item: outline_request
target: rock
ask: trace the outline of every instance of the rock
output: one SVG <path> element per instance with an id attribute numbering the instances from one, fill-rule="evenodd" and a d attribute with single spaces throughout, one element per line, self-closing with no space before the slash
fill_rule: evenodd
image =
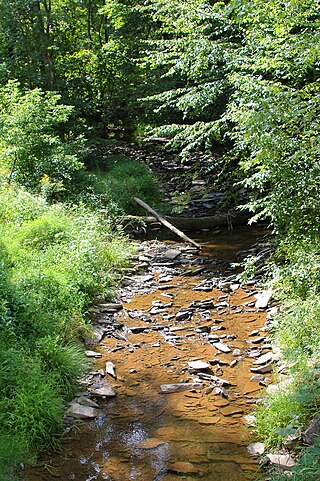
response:
<path id="1" fill-rule="evenodd" d="M 226 301 L 222 301 L 222 302 L 215 304 L 214 305 L 215 308 L 220 309 L 226 307 L 230 307 L 229 303 Z"/>
<path id="2" fill-rule="evenodd" d="M 172 306 L 172 302 L 164 303 L 160 300 L 156 300 L 151 302 L 153 307 L 157 307 L 162 309 L 169 308 Z M 162 296 L 164 295 L 163 293 Z"/>
<path id="3" fill-rule="evenodd" d="M 190 319 L 190 318 L 192 315 L 192 311 L 188 310 L 182 310 L 182 309 L 176 313 L 175 317 L 177 321 L 180 321 Z"/>
<path id="4" fill-rule="evenodd" d="M 249 343 L 254 344 L 259 344 L 265 341 L 266 339 L 266 337 L 265 336 L 261 336 L 259 337 L 258 337 L 252 340 L 248 341 Z"/>
<path id="5" fill-rule="evenodd" d="M 273 361 L 273 357 L 274 357 L 272 352 L 267 352 L 269 353 L 264 354 L 256 359 L 253 363 L 253 364 L 258 365 L 262 365 L 270 362 Z"/>
<path id="6" fill-rule="evenodd" d="M 92 358 L 98 358 L 102 357 L 102 353 L 90 350 L 86 350 L 85 353 L 86 356 Z"/>
<path id="7" fill-rule="evenodd" d="M 240 356 L 241 354 L 241 350 L 237 348 L 238 349 L 234 349 L 232 353 L 233 356 Z"/>
<path id="8" fill-rule="evenodd" d="M 304 432 L 302 437 L 305 444 L 309 445 L 313 445 L 314 443 L 315 438 L 319 437 L 320 435 L 320 414 L 312 421 Z"/>
<path id="9" fill-rule="evenodd" d="M 255 426 L 256 424 L 256 417 L 254 415 L 250 414 L 243 416 L 243 418 L 247 425 L 251 426 Z"/>
<path id="10" fill-rule="evenodd" d="M 213 375 L 209 375 L 208 377 L 210 381 L 212 381 L 216 384 L 223 386 L 231 386 L 231 383 L 228 381 L 219 377 Z"/>
<path id="11" fill-rule="evenodd" d="M 115 365 L 110 361 L 108 361 L 107 363 L 106 361 L 105 370 L 106 374 L 108 374 L 114 378 L 116 379 Z"/>
<path id="12" fill-rule="evenodd" d="M 262 455 L 265 451 L 265 447 L 264 443 L 258 442 L 254 442 L 256 443 L 251 443 L 247 448 L 249 453 L 253 456 L 257 456 Z"/>
<path id="13" fill-rule="evenodd" d="M 96 344 L 101 341 L 104 336 L 105 332 L 104 329 L 98 326 L 93 326 L 92 330 L 93 334 L 93 343 Z"/>
<path id="14" fill-rule="evenodd" d="M 215 386 L 214 391 L 216 394 L 221 396 L 227 399 L 228 399 L 228 395 L 226 390 L 222 387 L 216 387 Z"/>
<path id="15" fill-rule="evenodd" d="M 96 396 L 101 397 L 115 397 L 116 395 L 116 393 L 112 387 L 108 385 L 105 385 L 100 388 L 96 388 L 90 389 L 90 393 Z"/>
<path id="16" fill-rule="evenodd" d="M 230 282 L 222 281 L 218 283 L 218 289 L 222 290 L 226 290 L 226 292 L 229 292 L 231 290 L 231 286 Z"/>
<path id="17" fill-rule="evenodd" d="M 206 362 L 199 360 L 197 361 L 189 361 L 188 364 L 189 367 L 194 370 L 205 370 L 209 368 L 210 368 L 210 364 Z"/>
<path id="18" fill-rule="evenodd" d="M 255 373 L 262 374 L 268 373 L 273 371 L 273 365 L 274 364 L 270 363 L 256 368 L 250 368 L 250 371 Z"/>
<path id="19" fill-rule="evenodd" d="M 159 278 L 159 282 L 162 283 L 171 282 L 173 280 L 173 276 L 169 275 L 164 276 L 160 277 Z"/>
<path id="20" fill-rule="evenodd" d="M 211 335 L 207 335 L 209 336 L 207 337 L 210 342 L 219 342 L 220 340 L 219 336 L 216 334 L 209 334 Z"/>
<path id="21" fill-rule="evenodd" d="M 276 453 L 274 454 L 270 453 L 272 454 L 267 454 L 266 457 L 272 465 L 276 466 L 283 469 L 290 469 L 296 465 L 295 461 L 293 457 L 289 454 L 280 454 Z"/>
<path id="22" fill-rule="evenodd" d="M 209 360 L 209 362 L 211 365 L 215 365 L 228 366 L 229 364 L 229 363 L 221 359 L 217 358 L 216 358 L 212 360 Z"/>
<path id="23" fill-rule="evenodd" d="M 167 259 L 172 260 L 176 259 L 181 253 L 181 251 L 177 249 L 170 249 L 165 252 L 164 252 L 163 256 Z"/>
<path id="24" fill-rule="evenodd" d="M 145 326 L 133 326 L 129 327 L 129 331 L 130 330 L 132 334 L 138 334 L 143 332 L 149 329 L 149 326 L 143 325 Z"/>
<path id="25" fill-rule="evenodd" d="M 148 438 L 139 443 L 139 444 L 137 447 L 140 449 L 147 450 L 151 450 L 156 448 L 162 445 L 166 444 L 166 441 L 158 439 L 159 438 Z"/>
<path id="26" fill-rule="evenodd" d="M 188 391 L 194 389 L 198 389 L 202 388 L 202 384 L 200 383 L 179 383 L 175 384 L 164 384 L 160 386 L 160 389 L 162 393 L 166 393 L 167 394 L 184 391 Z"/>
<path id="27" fill-rule="evenodd" d="M 66 414 L 69 416 L 76 418 L 83 419 L 92 419 L 96 417 L 100 414 L 99 410 L 90 406 L 85 406 L 76 402 L 74 402 L 70 407 L 67 412 Z"/>
<path id="28" fill-rule="evenodd" d="M 161 285 L 157 288 L 160 290 L 166 290 L 173 289 L 177 287 L 177 285 L 169 284 L 164 284 L 166 285 Z"/>
<path id="29" fill-rule="evenodd" d="M 230 405 L 226 407 L 221 409 L 221 411 L 224 416 L 232 416 L 237 414 L 241 414 L 243 413 L 243 409 L 241 408 L 235 407 L 231 405 Z"/>
<path id="30" fill-rule="evenodd" d="M 250 334 L 250 336 L 255 336 L 259 335 L 259 330 L 253 330 Z"/>
<path id="31" fill-rule="evenodd" d="M 256 300 L 255 307 L 258 309 L 267 307 L 272 295 L 271 291 L 262 291 L 254 295 L 254 296 Z"/>
<path id="32" fill-rule="evenodd" d="M 122 304 L 118 303 L 102 303 L 104 304 L 99 304 L 98 306 L 101 312 L 108 312 L 108 311 L 112 312 L 121 310 L 123 308 Z"/>
<path id="33" fill-rule="evenodd" d="M 146 255 L 140 255 L 138 261 L 139 259 L 139 263 L 150 263 L 150 259 L 151 261 L 150 257 L 144 256 Z"/>
<path id="34" fill-rule="evenodd" d="M 211 292 L 213 288 L 212 286 L 208 286 L 205 285 L 201 286 L 197 286 L 193 288 L 194 291 Z"/>
<path id="35" fill-rule="evenodd" d="M 263 379 L 265 379 L 263 375 L 259 374 L 257 374 L 253 376 L 250 379 L 250 381 L 256 381 L 261 382 L 265 380 Z"/>
<path id="36" fill-rule="evenodd" d="M 194 330 L 196 331 L 194 332 L 201 333 L 209 333 L 211 329 L 211 326 L 207 325 L 203 325 L 201 326 L 197 326 Z"/>
<path id="37" fill-rule="evenodd" d="M 226 353 L 231 352 L 231 349 L 225 344 L 221 342 L 215 342 L 213 345 L 216 349 L 222 352 Z"/>
<path id="38" fill-rule="evenodd" d="M 99 409 L 99 405 L 89 398 L 85 396 L 80 396 L 80 397 L 76 399 L 76 401 L 77 403 L 82 405 L 83 406 L 88 406 L 94 408 Z"/>
<path id="39" fill-rule="evenodd" d="M 167 468 L 169 470 L 168 471 L 179 474 L 198 474 L 199 472 L 197 468 L 192 464 L 190 462 L 186 462 L 180 461 L 182 462 L 177 462 L 169 464 Z"/>

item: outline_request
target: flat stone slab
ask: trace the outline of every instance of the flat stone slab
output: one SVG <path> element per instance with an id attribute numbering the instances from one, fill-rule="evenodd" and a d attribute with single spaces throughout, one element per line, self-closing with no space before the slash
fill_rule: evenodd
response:
<path id="1" fill-rule="evenodd" d="M 199 360 L 197 361 L 190 361 L 189 360 L 188 365 L 191 369 L 198 370 L 205 370 L 209 368 L 210 368 L 210 364 L 206 362 Z"/>
<path id="2" fill-rule="evenodd" d="M 173 276 L 169 275 L 165 275 L 167 276 L 159 277 L 159 282 L 162 283 L 171 282 L 173 280 Z"/>
<path id="3" fill-rule="evenodd" d="M 265 374 L 273 371 L 273 363 L 268 363 L 270 364 L 266 364 L 266 365 L 253 368 L 250 368 L 250 370 L 251 372 L 261 374 Z"/>
<path id="4" fill-rule="evenodd" d="M 269 291 L 262 291 L 254 295 L 255 299 L 256 299 L 255 306 L 258 309 L 267 307 L 272 297 L 272 293 Z"/>
<path id="5" fill-rule="evenodd" d="M 192 463 L 188 462 L 180 461 L 182 462 L 177 462 L 169 464 L 168 466 L 168 470 L 174 473 L 181 474 L 198 474 L 199 472 L 198 470 Z"/>
<path id="6" fill-rule="evenodd" d="M 179 383 L 175 384 L 164 384 L 160 386 L 160 389 L 162 393 L 166 393 L 168 394 L 177 392 L 188 391 L 192 389 L 198 389 L 202 388 L 202 384 L 198 383 Z"/>
<path id="7" fill-rule="evenodd" d="M 166 441 L 158 439 L 159 438 L 148 438 L 143 441 L 137 446 L 139 449 L 150 450 L 154 449 L 162 445 L 166 444 Z"/>
<path id="8" fill-rule="evenodd" d="M 231 349 L 225 344 L 221 342 L 214 342 L 212 345 L 218 350 L 225 353 L 231 352 Z"/>
<path id="9" fill-rule="evenodd" d="M 289 454 L 267 454 L 266 457 L 270 462 L 273 465 L 283 469 L 290 469 L 295 466 L 296 463 L 293 457 Z"/>
<path id="10" fill-rule="evenodd" d="M 104 304 L 99 304 L 98 306 L 102 312 L 113 311 L 111 312 L 121 310 L 123 309 L 123 305 L 119 303 L 102 303 Z"/>
<path id="11" fill-rule="evenodd" d="M 90 407 L 99 409 L 99 405 L 95 402 L 89 398 L 85 396 L 81 396 L 77 398 L 75 402 L 83 406 L 88 406 Z"/>
<path id="12" fill-rule="evenodd" d="M 172 260 L 176 259 L 181 253 L 182 252 L 178 249 L 170 249 L 165 252 L 164 252 L 163 256 L 167 259 Z"/>
<path id="13" fill-rule="evenodd" d="M 99 410 L 90 406 L 85 406 L 76 402 L 74 402 L 70 407 L 67 412 L 68 416 L 80 419 L 92 419 L 96 417 L 100 414 Z"/>
<path id="14" fill-rule="evenodd" d="M 249 453 L 253 456 L 257 456 L 262 455 L 265 451 L 265 444 L 260 442 L 256 442 L 250 444 L 247 449 Z"/>
<path id="15" fill-rule="evenodd" d="M 243 413 L 243 409 L 241 408 L 235 407 L 231 405 L 230 405 L 226 407 L 221 409 L 222 414 L 225 416 L 230 416 L 238 414 L 242 414 Z"/>
<path id="16" fill-rule="evenodd" d="M 273 361 L 274 356 L 272 352 L 267 352 L 269 353 L 264 354 L 256 359 L 253 363 L 253 364 L 258 365 L 262 365 L 270 362 Z"/>
<path id="17" fill-rule="evenodd" d="M 102 357 L 102 353 L 95 351 L 90 350 L 86 350 L 85 353 L 86 356 L 90 358 L 98 358 Z"/>
<path id="18" fill-rule="evenodd" d="M 115 391 L 111 386 L 107 385 L 104 386 L 100 388 L 94 388 L 90 390 L 91 394 L 92 394 L 99 397 L 114 397 L 116 396 L 116 392 Z"/>

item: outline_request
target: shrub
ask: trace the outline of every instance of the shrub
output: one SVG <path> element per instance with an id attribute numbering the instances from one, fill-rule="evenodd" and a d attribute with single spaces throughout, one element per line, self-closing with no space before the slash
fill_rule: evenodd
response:
<path id="1" fill-rule="evenodd" d="M 1 131 L 0 150 L 0 165 L 7 170 L 9 184 L 13 180 L 24 186 L 44 192 L 48 195 L 65 188 L 70 181 L 74 173 L 83 167 L 77 156 L 75 148 L 79 148 L 81 144 L 81 138 L 76 139 L 72 142 L 64 140 L 63 135 L 59 135 L 59 126 L 66 124 L 72 113 L 72 107 L 60 104 L 61 97 L 51 92 L 44 93 L 39 89 L 30 90 L 24 92 L 17 81 L 10 81 L 0 89 L 0 127 Z"/>

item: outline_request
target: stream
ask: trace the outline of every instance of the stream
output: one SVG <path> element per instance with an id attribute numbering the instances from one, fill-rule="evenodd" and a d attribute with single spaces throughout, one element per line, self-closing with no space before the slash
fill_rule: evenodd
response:
<path id="1" fill-rule="evenodd" d="M 258 240 L 264 232 L 256 228 L 243 227 L 230 232 L 207 232 L 195 239 L 203 246 L 200 253 L 193 248 L 173 241 L 148 240 L 142 243 L 133 267 L 124 279 L 118 298 L 120 305 L 100 303 L 95 310 L 94 325 L 104 333 L 99 343 L 88 347 L 87 355 L 95 357 L 93 369 L 83 381 L 83 391 L 76 400 L 78 404 L 90 405 L 93 412 L 92 419 L 75 419 L 76 415 L 66 417 L 67 427 L 60 453 L 46 454 L 35 467 L 25 470 L 23 481 L 53 481 L 57 479 L 83 481 L 170 481 L 203 479 L 207 481 L 256 481 L 260 476 L 257 458 L 248 453 L 248 446 L 252 441 L 250 427 L 254 405 L 263 394 L 264 387 L 272 380 L 272 355 L 266 327 L 266 306 L 259 307 L 254 296 L 261 289 L 253 284 L 240 287 L 236 279 L 236 252 L 248 249 L 257 242 L 255 249 L 263 249 L 267 240 Z"/>

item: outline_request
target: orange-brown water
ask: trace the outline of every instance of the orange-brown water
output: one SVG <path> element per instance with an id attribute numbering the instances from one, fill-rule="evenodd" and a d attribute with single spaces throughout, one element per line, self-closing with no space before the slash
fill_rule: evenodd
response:
<path id="1" fill-rule="evenodd" d="M 267 352 L 268 346 L 262 348 L 250 343 L 255 338 L 250 335 L 255 329 L 264 337 L 265 312 L 244 305 L 254 300 L 248 287 L 227 294 L 216 288 L 209 292 L 193 291 L 203 277 L 176 277 L 168 284 L 176 286 L 167 290 L 155 288 L 152 293 L 137 296 L 125 303 L 118 319 L 125 323 L 125 329 L 118 338 L 105 338 L 96 348 L 103 356 L 96 361 L 96 370 L 104 369 L 106 361 L 111 361 L 116 368 L 117 380 L 106 374 L 107 383 L 115 387 L 117 394 L 113 399 L 98 400 L 101 414 L 96 420 L 78 423 L 64 439 L 61 453 L 53 456 L 47 455 L 42 463 L 25 473 L 24 481 L 53 481 L 58 479 L 84 481 L 170 481 L 203 479 L 207 481 L 246 481 L 259 479 L 258 464 L 247 452 L 250 435 L 244 416 L 252 411 L 252 402 L 262 394 L 259 381 L 250 380 L 253 375 L 250 369 L 254 360 L 249 354 L 253 351 Z M 225 256 L 230 259 L 238 249 L 248 243 L 248 234 L 244 243 L 243 233 L 238 232 L 227 245 L 225 235 L 205 245 L 203 255 L 213 258 Z M 209 372 L 231 383 L 226 388 L 227 398 L 217 394 L 210 381 L 198 379 L 198 373 L 189 371 L 187 363 L 194 360 L 211 361 Z M 189 307 L 192 301 L 213 300 L 214 304 L 227 303 L 214 308 L 195 308 L 190 320 L 176 321 L 174 315 L 179 309 Z M 202 386 L 192 390 L 165 394 L 161 392 L 160 385 L 202 381 Z M 219 352 L 205 335 L 210 330 L 213 335 L 224 336 L 223 341 L 231 350 L 227 353 Z M 152 316 L 149 311 L 156 300 L 173 305 Z M 130 327 L 145 327 L 145 332 L 132 333 Z M 153 278 L 159 279 L 156 271 Z M 224 330 L 215 330 L 220 325 Z"/>

